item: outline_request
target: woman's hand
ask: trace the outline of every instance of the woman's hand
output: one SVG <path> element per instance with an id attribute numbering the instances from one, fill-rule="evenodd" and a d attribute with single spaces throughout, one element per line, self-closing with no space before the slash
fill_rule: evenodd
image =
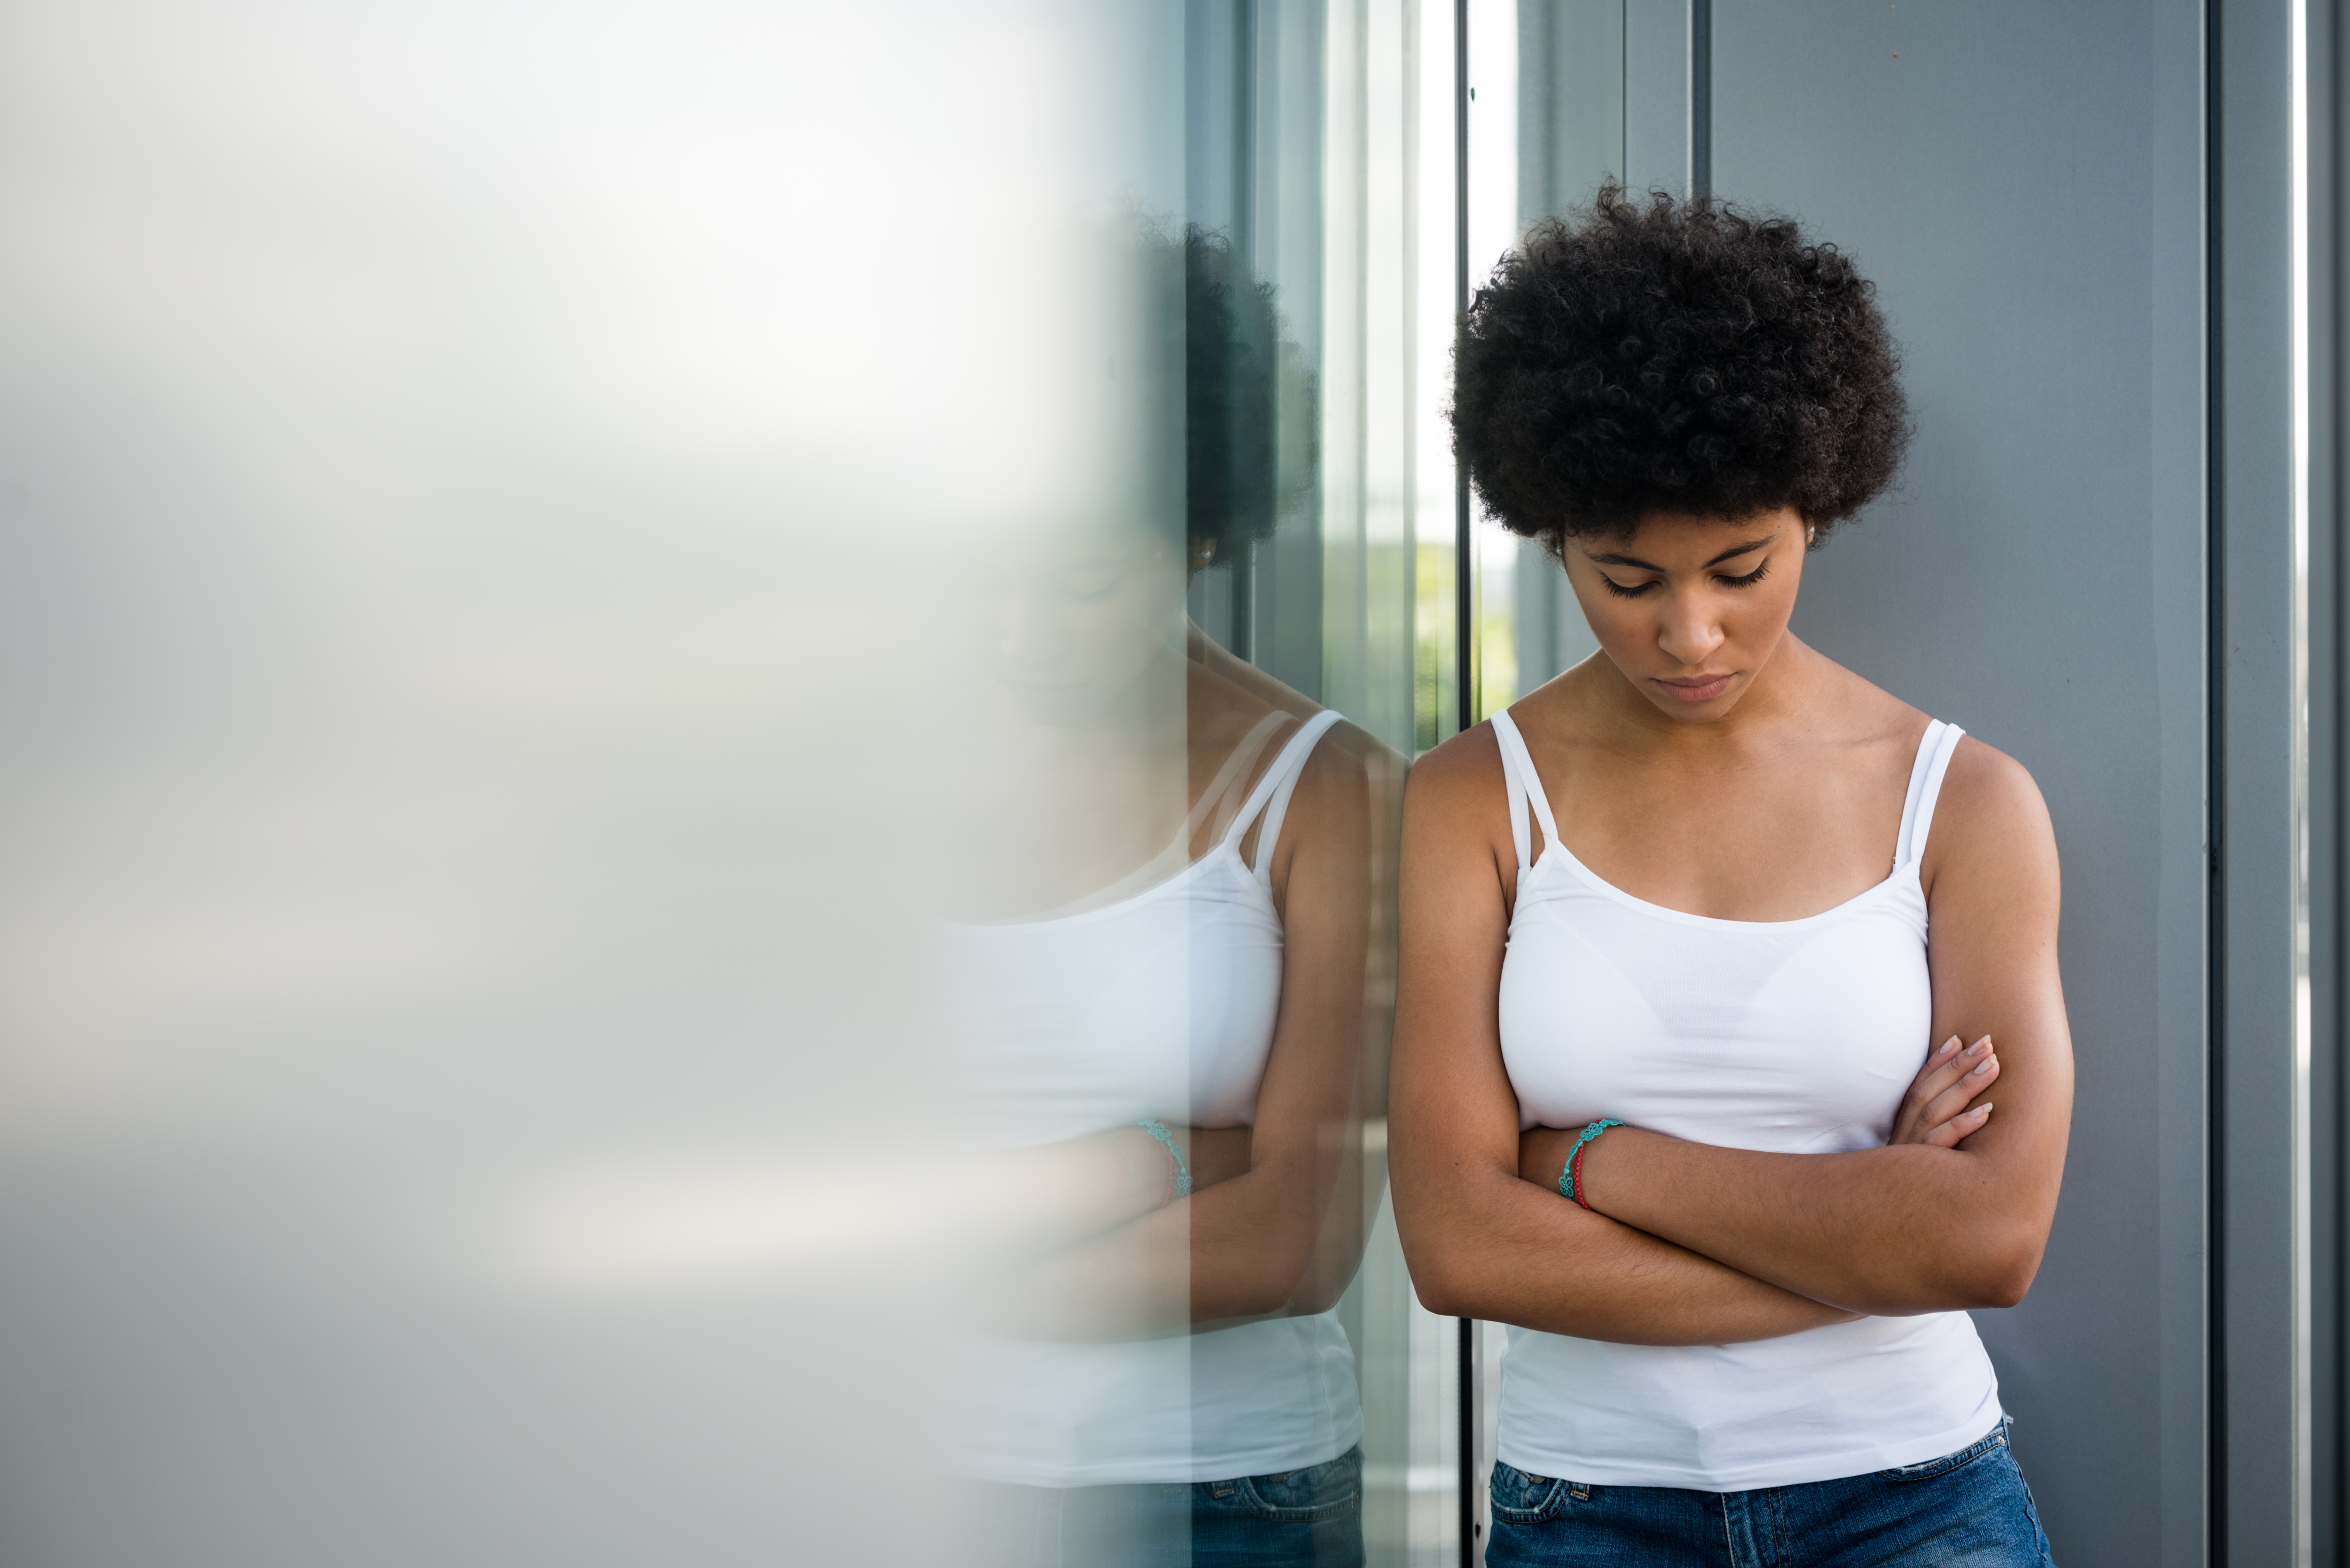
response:
<path id="1" fill-rule="evenodd" d="M 1961 1053 L 1958 1037 L 1953 1034 L 1931 1054 L 1900 1104 L 1887 1147 L 1911 1143 L 1950 1149 L 1987 1124 L 1992 1109 L 1991 1103 L 1971 1104 L 1995 1082 L 2001 1069 L 1991 1040 L 1987 1034 Z"/>

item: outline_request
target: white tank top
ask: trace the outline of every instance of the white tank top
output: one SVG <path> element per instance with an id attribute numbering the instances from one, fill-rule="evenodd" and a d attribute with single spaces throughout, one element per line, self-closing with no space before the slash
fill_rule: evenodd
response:
<path id="1" fill-rule="evenodd" d="M 1498 999 L 1501 1046 L 1524 1127 L 1575 1127 L 1602 1117 L 1718 1147 L 1806 1154 L 1883 1147 L 1899 1102 L 1925 1059 L 1931 1026 L 1927 905 L 1918 874 L 1934 805 L 1960 730 L 1929 722 L 1912 769 L 1892 873 L 1879 885 L 1825 912 L 1794 921 L 1732 921 L 1677 911 L 1634 898 L 1596 877 L 1565 847 L 1523 741 L 1507 712 L 1495 713 L 1520 869 Z M 1980 1438 L 2000 1417 L 1995 1376 L 1968 1315 L 1954 1312 L 1870 1318 L 1743 1345 L 1662 1347 L 1602 1343 L 1513 1327 L 1502 1371 L 1498 1455 L 1525 1472 L 1596 1484 L 1659 1486 L 1723 1491 L 1813 1482 L 1936 1459 Z M 1544 853 L 1530 862 L 1529 808 L 1544 834 Z"/>
<path id="2" fill-rule="evenodd" d="M 1237 749 L 1159 865 L 1177 867 L 1130 896 L 1063 917 L 952 929 L 972 1115 L 1007 1147 L 1052 1143 L 1121 1127 L 1141 1118 L 1210 1127 L 1253 1124 L 1281 1000 L 1284 933 L 1272 897 L 1270 867 L 1286 810 L 1310 752 L 1341 715 L 1325 711 L 1296 730 L 1207 855 L 1190 862 L 1191 833 L 1234 793 L 1286 716 L 1271 714 Z M 1351 1348 L 1335 1311 L 1154 1339 L 1103 1344 L 983 1337 L 968 1348 L 958 1469 L 984 1478 L 1038 1486 L 1215 1480 L 1305 1468 L 1336 1459 L 1360 1439 L 1362 1423 Z M 1243 857 L 1242 843 L 1261 816 L 1254 867 Z"/>

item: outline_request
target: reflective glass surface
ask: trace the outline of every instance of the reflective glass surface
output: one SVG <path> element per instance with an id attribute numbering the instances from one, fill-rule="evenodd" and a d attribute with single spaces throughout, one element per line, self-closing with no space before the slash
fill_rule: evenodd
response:
<path id="1" fill-rule="evenodd" d="M 1441 425 L 1455 286 L 1454 17 L 1410 0 L 480 5 L 88 3 L 13 5 L 0 71 L 0 1560 L 19 1564 L 610 1563 L 1448 1564 L 1461 1561 L 1460 1328 L 1416 1305 L 1385 1197 L 1397 818 L 1409 761 L 1461 724 L 1452 468 Z M 1492 695 L 1533 676 L 1524 587 L 1489 549 L 1476 644 Z M 1534 85 L 1487 129 L 1471 183 L 1511 167 Z"/>

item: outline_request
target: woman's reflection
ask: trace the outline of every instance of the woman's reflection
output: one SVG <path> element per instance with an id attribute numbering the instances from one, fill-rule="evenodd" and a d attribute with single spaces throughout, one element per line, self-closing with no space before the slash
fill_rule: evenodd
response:
<path id="1" fill-rule="evenodd" d="M 1180 421 L 1180 498 L 1128 518 L 1069 528 L 998 576 L 991 607 L 999 747 L 1011 735 L 1020 783 L 990 807 L 1004 855 L 987 890 L 988 916 L 954 930 L 972 1100 L 993 1149 L 973 1160 L 973 1179 L 1009 1226 L 983 1302 L 961 1468 L 982 1479 L 982 1560 L 1008 1564 L 1351 1564 L 1362 1562 L 1360 1414 L 1352 1349 L 1335 1309 L 1359 1261 L 1378 1172 L 1365 1172 L 1363 1127 L 1384 1094 L 1392 820 L 1402 761 L 1359 729 L 1215 646 L 1182 614 L 1188 576 L 1263 536 L 1311 486 L 1312 391 L 1266 288 L 1247 276 L 1219 237 L 1195 231 L 1143 244 L 1156 327 L 1138 358 L 1161 394 L 1162 448 Z"/>

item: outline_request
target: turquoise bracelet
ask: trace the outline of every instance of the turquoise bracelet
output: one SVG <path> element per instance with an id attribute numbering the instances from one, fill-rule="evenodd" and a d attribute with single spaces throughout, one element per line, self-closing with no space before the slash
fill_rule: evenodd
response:
<path id="1" fill-rule="evenodd" d="M 1188 1197 L 1192 1193 L 1192 1179 L 1183 1155 L 1165 1123 L 1154 1118 L 1142 1118 L 1130 1124 L 1143 1130 L 1165 1147 L 1170 1159 L 1173 1176 L 1169 1201 Z"/>
<path id="2" fill-rule="evenodd" d="M 1584 1147 L 1609 1128 L 1625 1125 L 1620 1119 L 1602 1118 L 1586 1125 L 1570 1151 L 1559 1179 L 1559 1189 L 1565 1198 L 1582 1203 L 1576 1195 L 1574 1172 Z"/>

